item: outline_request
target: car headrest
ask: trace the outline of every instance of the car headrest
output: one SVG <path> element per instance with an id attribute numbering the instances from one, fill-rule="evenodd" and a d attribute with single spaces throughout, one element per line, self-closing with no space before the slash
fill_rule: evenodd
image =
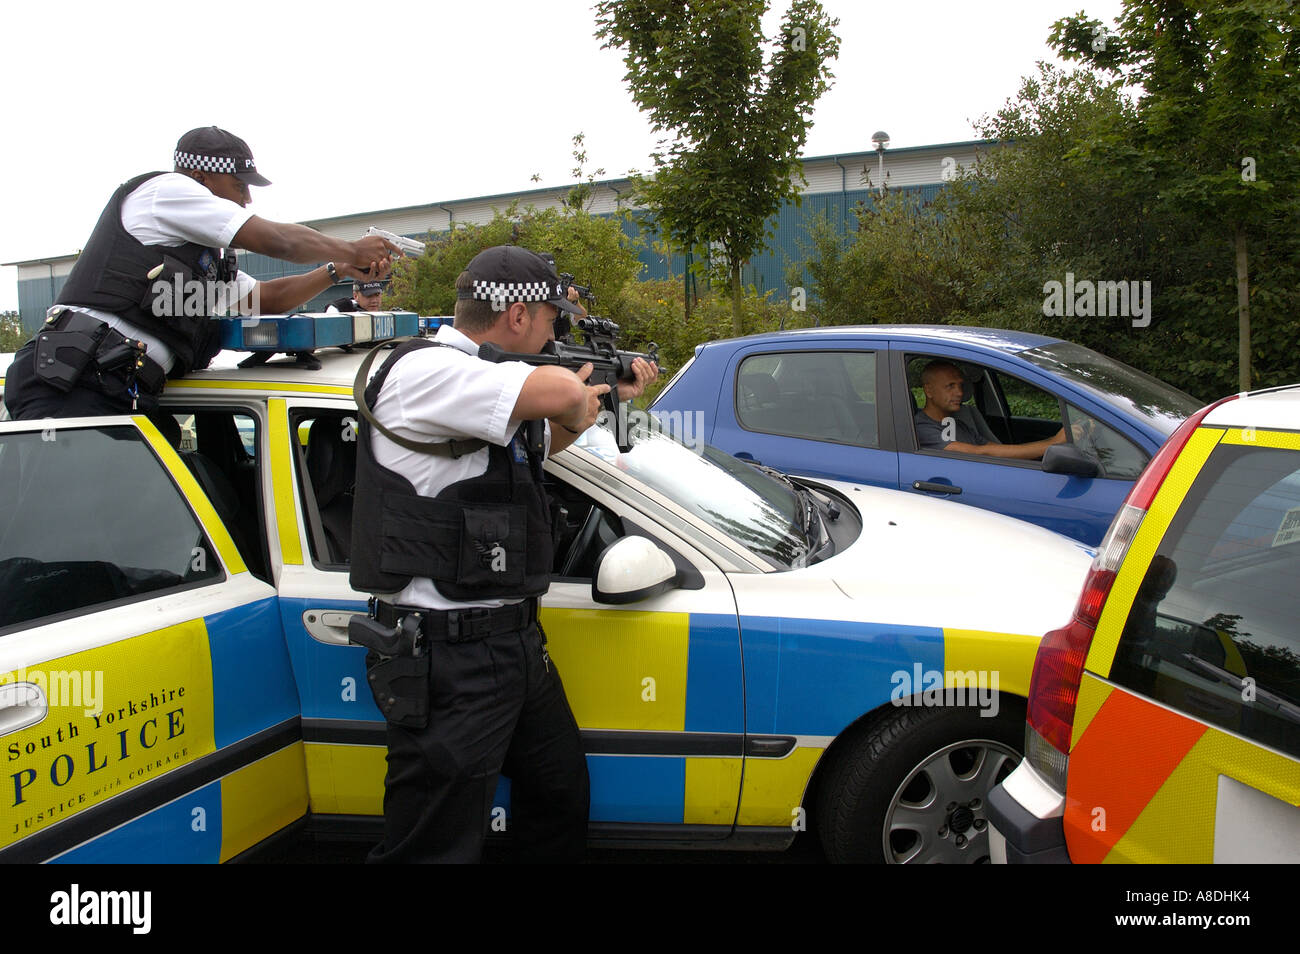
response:
<path id="1" fill-rule="evenodd" d="M 757 404 L 775 404 L 779 399 L 779 391 L 776 381 L 769 373 L 751 373 L 741 375 L 739 379 L 740 385 L 748 390 Z"/>
<path id="2" fill-rule="evenodd" d="M 356 462 L 356 439 L 346 440 L 344 434 L 346 424 L 339 418 L 325 417 L 314 420 L 309 429 L 306 457 L 308 474 L 317 499 L 318 507 L 324 508 L 341 495 L 352 490 L 355 484 Z"/>

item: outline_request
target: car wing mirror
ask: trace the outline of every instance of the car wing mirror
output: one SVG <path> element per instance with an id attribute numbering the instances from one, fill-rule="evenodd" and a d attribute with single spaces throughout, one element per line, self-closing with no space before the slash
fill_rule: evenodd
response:
<path id="1" fill-rule="evenodd" d="M 1100 473 L 1100 465 L 1097 459 L 1086 454 L 1073 444 L 1064 443 L 1050 446 L 1042 457 L 1042 468 L 1044 472 L 1087 478 L 1097 477 Z"/>
<path id="2" fill-rule="evenodd" d="M 592 599 L 598 603 L 617 605 L 638 602 L 677 587 L 678 570 L 672 558 L 652 541 L 644 537 L 628 536 L 615 541 L 603 550 L 596 560 L 592 581 Z"/>

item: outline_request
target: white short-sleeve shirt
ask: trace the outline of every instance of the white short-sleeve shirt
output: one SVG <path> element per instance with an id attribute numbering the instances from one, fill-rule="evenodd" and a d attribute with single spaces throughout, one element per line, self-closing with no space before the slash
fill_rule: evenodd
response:
<path id="1" fill-rule="evenodd" d="M 521 423 L 510 416 L 526 379 L 536 368 L 518 361 L 494 363 L 478 359 L 478 345 L 450 325 L 440 326 L 434 340 L 452 346 L 423 348 L 407 354 L 392 367 L 372 410 L 377 420 L 398 435 L 416 440 L 477 438 L 501 446 L 507 446 Z M 374 431 L 372 449 L 377 463 L 408 479 L 419 496 L 435 496 L 452 483 L 486 473 L 490 450 L 485 447 L 459 458 L 423 454 L 398 445 Z M 430 578 L 416 578 L 398 594 L 380 594 L 390 602 L 439 610 L 455 609 L 467 606 L 497 607 L 517 600 L 490 599 L 464 603 L 444 598 Z M 550 431 L 546 424 L 546 448 L 549 453 Z"/>
<path id="2" fill-rule="evenodd" d="M 144 182 L 123 200 L 120 218 L 126 231 L 143 244 L 175 247 L 190 242 L 212 248 L 228 248 L 237 233 L 254 213 L 232 201 L 217 196 L 188 176 L 173 172 L 160 175 Z"/>
<path id="3" fill-rule="evenodd" d="M 253 213 L 234 202 L 217 196 L 188 176 L 172 172 L 153 177 L 136 188 L 122 202 L 121 219 L 124 229 L 134 238 L 147 246 L 177 247 L 192 242 L 214 249 L 226 249 Z M 145 341 L 148 356 L 170 372 L 175 357 L 161 341 L 110 313 L 81 306 L 72 306 L 74 310 L 88 314 L 129 336 Z M 240 299 L 251 293 L 257 281 L 240 270 L 235 277 L 237 294 Z M 225 302 L 227 308 L 234 308 L 238 301 Z"/>

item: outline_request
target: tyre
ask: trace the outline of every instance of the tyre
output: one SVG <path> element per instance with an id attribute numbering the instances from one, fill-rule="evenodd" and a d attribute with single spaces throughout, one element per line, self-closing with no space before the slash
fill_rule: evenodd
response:
<path id="1" fill-rule="evenodd" d="M 979 709 L 962 707 L 901 708 L 847 736 L 819 790 L 816 804 L 818 828 L 827 859 L 840 863 L 988 863 L 989 843 L 986 809 L 988 792 L 1011 772 L 1020 761 L 1024 732 L 1024 702 L 1004 697 L 997 717 L 981 717 Z"/>

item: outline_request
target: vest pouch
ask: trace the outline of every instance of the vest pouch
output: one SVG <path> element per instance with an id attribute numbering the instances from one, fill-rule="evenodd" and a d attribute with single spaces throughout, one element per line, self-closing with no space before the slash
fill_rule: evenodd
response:
<path id="1" fill-rule="evenodd" d="M 384 573 L 408 577 L 428 577 L 437 580 L 454 580 L 460 549 L 461 523 L 461 507 L 444 501 L 407 494 L 390 492 L 383 495 L 380 519 L 381 532 L 379 552 L 379 569 Z"/>
<path id="2" fill-rule="evenodd" d="M 379 559 L 381 572 L 403 576 L 431 578 L 450 599 L 482 597 L 518 596 L 525 577 L 527 545 L 526 528 L 526 507 L 520 504 L 454 502 L 405 494 L 389 493 L 384 495 Z"/>
<path id="3" fill-rule="evenodd" d="M 470 504 L 463 510 L 460 540 L 460 557 L 456 583 L 466 586 L 517 587 L 523 584 L 526 561 L 526 508 L 519 505 L 498 504 L 477 506 Z"/>

